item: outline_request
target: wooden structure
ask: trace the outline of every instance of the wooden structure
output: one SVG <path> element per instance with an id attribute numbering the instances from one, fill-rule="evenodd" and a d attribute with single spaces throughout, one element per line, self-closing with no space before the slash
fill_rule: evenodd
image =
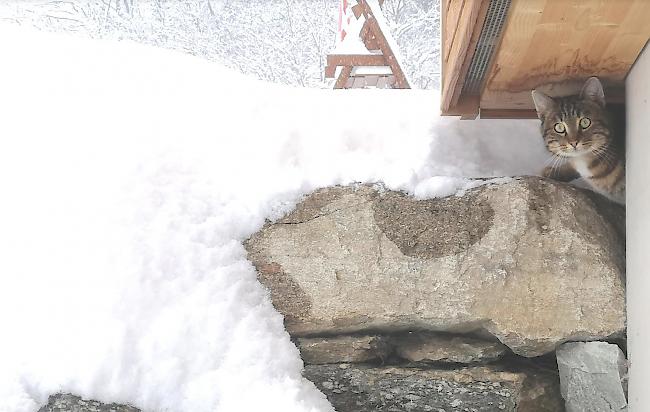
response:
<path id="1" fill-rule="evenodd" d="M 606 96 L 609 102 L 622 102 L 624 95 L 624 78 L 650 37 L 650 0 L 442 0 L 443 24 L 443 60 L 441 110 L 443 114 L 474 118 L 480 113 L 482 118 L 536 118 L 530 91 L 536 87 L 551 95 L 565 95 L 577 93 L 587 77 L 597 76 L 604 82 Z"/>
<path id="2" fill-rule="evenodd" d="M 354 5 L 348 3 L 348 0 L 342 0 L 342 16 L 339 23 L 340 41 L 333 53 L 327 56 L 327 65 L 325 72 L 327 78 L 336 78 L 334 89 L 365 88 L 410 88 L 407 78 L 401 67 L 396 44 L 392 38 L 382 14 L 380 7 L 384 0 L 350 0 Z M 341 27 L 341 21 L 346 19 L 351 23 Z"/>

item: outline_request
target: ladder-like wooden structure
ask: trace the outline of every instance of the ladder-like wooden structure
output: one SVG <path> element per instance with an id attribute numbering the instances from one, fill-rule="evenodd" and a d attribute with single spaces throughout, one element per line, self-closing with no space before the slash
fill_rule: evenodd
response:
<path id="1" fill-rule="evenodd" d="M 337 78 L 333 89 L 368 88 L 386 88 L 409 89 L 410 85 L 401 67 L 396 43 L 390 33 L 381 10 L 382 0 L 349 0 L 356 5 L 349 4 L 348 0 L 342 0 L 341 13 L 339 23 L 339 43 L 333 53 L 327 56 L 327 65 L 325 72 L 326 78 Z"/>

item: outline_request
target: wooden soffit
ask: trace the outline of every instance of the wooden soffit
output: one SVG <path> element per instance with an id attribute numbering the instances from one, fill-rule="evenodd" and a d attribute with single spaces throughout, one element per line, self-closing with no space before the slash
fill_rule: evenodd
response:
<path id="1" fill-rule="evenodd" d="M 650 0 L 512 0 L 509 5 L 506 18 L 499 35 L 487 69 L 481 81 L 481 90 L 471 95 L 462 94 L 466 73 L 463 66 L 469 66 L 475 52 L 485 19 L 482 10 L 489 9 L 490 3 L 500 0 L 443 0 L 443 53 L 442 110 L 444 114 L 471 116 L 480 110 L 481 117 L 520 118 L 536 117 L 530 91 L 536 87 L 552 95 L 564 95 L 577 93 L 587 77 L 597 76 L 603 81 L 609 102 L 622 102 L 624 98 L 624 80 L 631 67 L 650 37 Z M 458 35 L 467 39 L 464 54 L 460 44 L 454 48 Z M 455 27 L 451 27 L 455 20 L 455 9 L 461 10 Z"/>

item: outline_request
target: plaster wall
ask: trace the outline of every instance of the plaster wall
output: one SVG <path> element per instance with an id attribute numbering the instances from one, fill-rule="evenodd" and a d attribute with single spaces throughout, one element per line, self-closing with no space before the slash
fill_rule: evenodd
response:
<path id="1" fill-rule="evenodd" d="M 627 224 L 627 304 L 628 319 L 628 355 L 631 362 L 629 388 L 629 411 L 634 412 L 650 411 L 650 343 L 650 120 L 650 45 L 645 50 L 636 62 L 626 80 L 627 133 L 626 140 L 627 156 L 626 160 Z"/>

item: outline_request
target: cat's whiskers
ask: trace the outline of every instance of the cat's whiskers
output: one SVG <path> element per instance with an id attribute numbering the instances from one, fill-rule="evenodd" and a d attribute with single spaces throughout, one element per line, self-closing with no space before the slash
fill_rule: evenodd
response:
<path id="1" fill-rule="evenodd" d="M 555 153 L 551 153 L 551 156 L 550 156 L 546 159 L 544 163 L 544 167 L 549 166 L 550 166 L 551 162 L 553 162 L 558 155 Z"/>
<path id="2" fill-rule="evenodd" d="M 599 159 L 603 161 L 609 165 L 610 167 L 614 165 L 617 159 L 616 159 L 615 155 L 611 152 L 609 148 L 598 148 L 600 149 L 593 150 L 592 153 Z"/>
<path id="3" fill-rule="evenodd" d="M 554 153 L 552 157 L 548 160 L 551 160 L 552 162 L 550 166 L 551 176 L 555 175 L 556 173 L 560 171 L 560 169 L 566 160 L 565 158 L 558 154 Z"/>
<path id="4" fill-rule="evenodd" d="M 597 157 L 598 158 L 603 161 L 609 166 L 611 167 L 615 166 L 618 162 L 618 158 L 616 154 L 612 152 L 610 148 L 606 148 L 596 151 L 595 153 Z"/>

